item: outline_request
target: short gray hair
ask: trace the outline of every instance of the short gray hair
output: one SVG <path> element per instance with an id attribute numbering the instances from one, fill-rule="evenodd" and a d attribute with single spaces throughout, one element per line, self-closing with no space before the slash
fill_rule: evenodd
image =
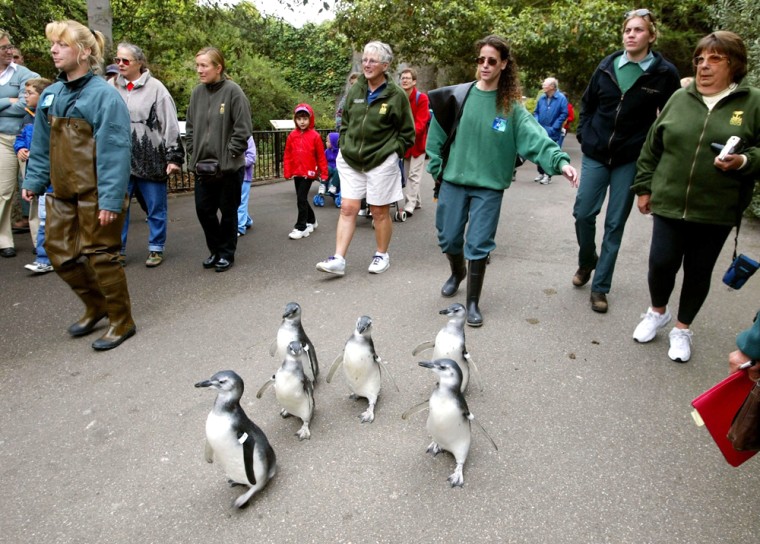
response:
<path id="1" fill-rule="evenodd" d="M 393 59 L 393 53 L 391 48 L 388 44 L 378 41 L 371 41 L 365 45 L 364 49 L 364 53 L 373 53 L 378 55 L 380 62 L 390 64 Z"/>
<path id="2" fill-rule="evenodd" d="M 138 62 L 141 66 L 141 73 L 148 69 L 147 63 L 147 58 L 145 54 L 141 48 L 131 43 L 127 42 L 122 42 L 117 45 L 117 50 L 121 48 L 130 51 L 136 62 Z"/>

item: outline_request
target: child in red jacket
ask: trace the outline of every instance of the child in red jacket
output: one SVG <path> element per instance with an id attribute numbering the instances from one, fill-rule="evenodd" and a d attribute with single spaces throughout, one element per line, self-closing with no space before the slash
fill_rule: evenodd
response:
<path id="1" fill-rule="evenodd" d="M 284 175 L 286 179 L 293 178 L 297 197 L 298 217 L 294 228 L 289 235 L 289 239 L 301 239 L 310 235 L 318 225 L 314 212 L 308 201 L 308 195 L 311 184 L 315 179 L 327 180 L 328 170 L 324 152 L 324 146 L 320 135 L 314 128 L 314 118 L 312 108 L 307 104 L 299 104 L 295 109 L 294 119 L 296 127 L 289 135 L 286 142 L 284 158 Z"/>

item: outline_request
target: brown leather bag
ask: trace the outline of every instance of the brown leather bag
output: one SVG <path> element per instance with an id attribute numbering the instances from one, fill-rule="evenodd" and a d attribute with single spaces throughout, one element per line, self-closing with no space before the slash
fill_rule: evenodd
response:
<path id="1" fill-rule="evenodd" d="M 760 450 L 760 381 L 750 391 L 746 399 L 736 415 L 727 435 L 729 440 L 737 451 L 756 451 Z"/>

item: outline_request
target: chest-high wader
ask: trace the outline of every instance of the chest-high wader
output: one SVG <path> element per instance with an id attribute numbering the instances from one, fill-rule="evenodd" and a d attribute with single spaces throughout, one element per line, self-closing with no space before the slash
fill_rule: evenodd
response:
<path id="1" fill-rule="evenodd" d="M 72 337 L 88 334 L 103 317 L 108 316 L 111 325 L 104 336 L 95 342 L 112 343 L 134 334 L 135 326 L 131 316 L 131 307 L 125 274 L 118 260 L 124 216 L 122 212 L 110 225 L 100 226 L 99 215 L 96 162 L 96 146 L 91 125 L 82 118 L 56 117 L 51 115 L 47 117 L 50 127 L 50 177 L 54 192 L 46 195 L 47 220 L 45 248 L 57 273 L 83 301 L 86 307 L 85 315 L 68 329 Z"/>

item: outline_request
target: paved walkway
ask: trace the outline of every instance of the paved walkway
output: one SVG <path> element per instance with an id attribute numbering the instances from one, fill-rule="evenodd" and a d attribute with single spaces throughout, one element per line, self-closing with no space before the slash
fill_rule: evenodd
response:
<path id="1" fill-rule="evenodd" d="M 256 226 L 240 241 L 235 268 L 222 275 L 200 268 L 206 254 L 191 195 L 172 197 L 166 262 L 156 269 L 146 269 L 147 227 L 139 210 L 134 214 L 126 269 L 139 333 L 113 352 L 95 353 L 89 339 L 68 339 L 65 327 L 81 313 L 80 303 L 54 274 L 33 278 L 22 266 L 31 260 L 29 237 L 17 236 L 19 258 L 0 260 L 0 401 L 1 541 L 11 543 L 365 542 L 664 543 L 744 543 L 760 541 L 760 458 L 735 470 L 725 463 L 705 430 L 693 426 L 689 401 L 724 377 L 736 332 L 748 326 L 760 301 L 760 280 L 754 278 L 739 292 L 729 292 L 718 280 L 732 256 L 728 244 L 718 264 L 709 298 L 694 327 L 694 356 L 687 365 L 668 361 L 666 333 L 647 345 L 634 344 L 631 334 L 647 304 L 646 269 L 651 221 L 634 210 L 625 236 L 606 316 L 590 312 L 587 288 L 572 288 L 576 247 L 571 210 L 575 192 L 562 177 L 545 187 L 532 182 L 536 169 L 527 163 L 505 196 L 496 248 L 486 276 L 482 308 L 486 326 L 467 330 L 468 347 L 479 366 L 486 388 L 468 393 L 469 406 L 498 443 L 498 452 L 475 430 L 463 489 L 450 489 L 445 480 L 455 466 L 450 455 L 428 456 L 424 413 L 403 422 L 400 413 L 427 397 L 435 379 L 410 353 L 419 342 L 433 338 L 444 322 L 438 311 L 450 303 L 437 294 L 448 268 L 436 245 L 431 180 L 425 182 L 424 208 L 405 224 L 395 224 L 389 272 L 373 277 L 366 270 L 375 247 L 370 222 L 360 219 L 344 279 L 333 279 L 314 270 L 315 263 L 333 252 L 337 209 L 316 209 L 320 228 L 306 240 L 288 240 L 297 211 L 290 182 L 253 188 L 251 208 Z M 253 394 L 280 364 L 267 354 L 286 304 L 292 300 L 302 304 L 304 326 L 315 345 L 325 374 L 361 314 L 373 316 L 375 348 L 389 364 L 401 391 L 384 387 L 373 424 L 362 425 L 357 418 L 366 403 L 350 401 L 342 377 L 317 386 L 312 440 L 300 443 L 294 435 L 300 423 L 282 419 L 271 389 L 261 400 Z M 192 385 L 222 369 L 235 369 L 247 382 L 243 408 L 265 430 L 277 453 L 280 473 L 244 512 L 229 508 L 240 490 L 228 488 L 219 468 L 202 460 L 204 423 L 214 395 Z M 760 228 L 744 223 L 740 250 L 760 257 Z M 576 166 L 581 162 L 575 139 L 565 142 Z"/>

